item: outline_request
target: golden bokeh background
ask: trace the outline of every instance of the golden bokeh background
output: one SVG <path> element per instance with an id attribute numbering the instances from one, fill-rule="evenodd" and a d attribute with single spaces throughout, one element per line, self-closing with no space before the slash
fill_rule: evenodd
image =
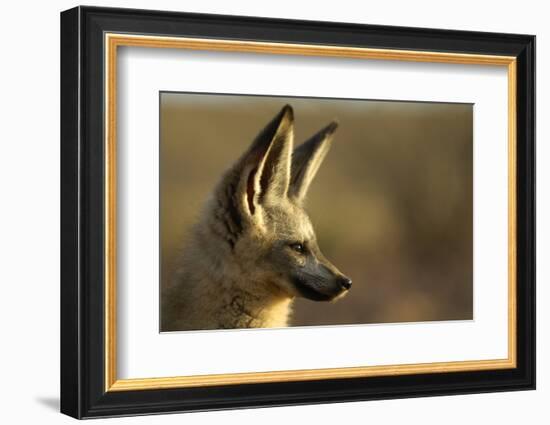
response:
<path id="1" fill-rule="evenodd" d="M 261 128 L 288 102 L 295 110 L 295 145 L 300 144 L 335 118 L 340 123 L 332 146 L 310 189 L 306 208 L 313 222 L 322 251 L 342 272 L 353 279 L 353 287 L 347 297 L 334 303 L 319 303 L 299 299 L 294 305 L 293 326 L 456 320 L 473 319 L 473 106 L 466 104 L 358 100 L 177 93 L 161 93 L 160 104 L 161 134 L 160 148 L 161 290 L 169 279 L 178 252 L 202 204 L 224 171 L 249 145 Z"/>

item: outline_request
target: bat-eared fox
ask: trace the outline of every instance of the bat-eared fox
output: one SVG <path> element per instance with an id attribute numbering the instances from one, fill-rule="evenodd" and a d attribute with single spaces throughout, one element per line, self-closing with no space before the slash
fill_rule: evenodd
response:
<path id="1" fill-rule="evenodd" d="M 278 327 L 288 326 L 293 298 L 302 297 L 316 301 L 333 301 L 347 293 L 353 283 L 324 257 L 318 246 L 315 233 L 304 207 L 304 201 L 309 187 L 330 146 L 337 125 L 334 121 L 297 148 L 293 148 L 294 112 L 287 104 L 259 134 L 245 153 L 224 174 L 201 211 L 199 219 L 188 236 L 173 279 L 162 295 L 161 331 Z"/>

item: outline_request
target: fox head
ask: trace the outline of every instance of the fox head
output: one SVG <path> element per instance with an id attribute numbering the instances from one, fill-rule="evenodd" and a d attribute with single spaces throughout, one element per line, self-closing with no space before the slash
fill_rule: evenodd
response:
<path id="1" fill-rule="evenodd" d="M 223 235 L 230 252 L 232 267 L 238 267 L 241 284 L 260 285 L 290 298 L 301 297 L 317 301 L 331 301 L 345 294 L 351 288 L 351 280 L 340 272 L 320 251 L 312 224 L 304 208 L 304 201 L 309 187 L 329 148 L 337 124 L 333 122 L 295 149 L 293 148 L 294 120 L 292 107 L 286 105 L 258 135 L 246 152 L 226 173 L 215 191 L 213 200 L 217 226 L 216 234 Z M 250 287 L 249 291 L 253 293 L 254 288 Z"/>

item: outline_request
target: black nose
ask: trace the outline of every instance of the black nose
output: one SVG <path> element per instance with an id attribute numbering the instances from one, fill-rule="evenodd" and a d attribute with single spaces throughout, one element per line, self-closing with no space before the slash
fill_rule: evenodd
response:
<path id="1" fill-rule="evenodd" d="M 341 279 L 340 277 L 340 282 L 343 288 L 347 290 L 348 290 L 351 288 L 352 284 L 352 280 L 346 277 L 342 277 Z"/>

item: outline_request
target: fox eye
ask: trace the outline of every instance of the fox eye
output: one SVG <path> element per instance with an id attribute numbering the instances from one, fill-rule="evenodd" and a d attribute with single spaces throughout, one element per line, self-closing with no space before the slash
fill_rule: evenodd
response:
<path id="1" fill-rule="evenodd" d="M 304 245 L 301 243 L 294 243 L 290 244 L 291 249 L 301 254 L 304 254 L 306 250 Z"/>

